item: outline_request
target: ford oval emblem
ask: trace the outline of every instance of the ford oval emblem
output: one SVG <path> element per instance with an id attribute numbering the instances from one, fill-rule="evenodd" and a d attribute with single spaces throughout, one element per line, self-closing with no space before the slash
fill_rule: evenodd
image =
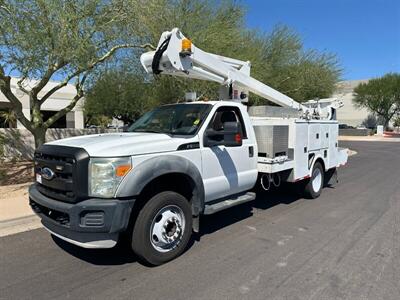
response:
<path id="1" fill-rule="evenodd" d="M 47 180 L 49 180 L 53 179 L 55 175 L 54 171 L 47 167 L 43 167 L 45 168 L 42 168 L 41 173 L 42 177 Z"/>

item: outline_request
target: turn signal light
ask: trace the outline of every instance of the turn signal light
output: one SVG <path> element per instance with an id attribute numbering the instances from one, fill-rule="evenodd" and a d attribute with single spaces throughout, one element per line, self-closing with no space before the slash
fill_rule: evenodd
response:
<path id="1" fill-rule="evenodd" d="M 121 165 L 117 166 L 115 170 L 116 174 L 116 176 L 121 177 L 125 176 L 131 169 L 131 166 L 129 165 Z"/>

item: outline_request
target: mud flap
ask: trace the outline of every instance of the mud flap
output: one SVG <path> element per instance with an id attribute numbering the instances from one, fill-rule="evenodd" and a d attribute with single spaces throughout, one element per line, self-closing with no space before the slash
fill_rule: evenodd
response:
<path id="1" fill-rule="evenodd" d="M 193 230 L 195 233 L 199 233 L 200 229 L 199 230 L 200 223 L 199 225 L 200 221 L 200 217 L 198 214 L 197 216 L 193 216 L 193 222 L 192 224 Z"/>

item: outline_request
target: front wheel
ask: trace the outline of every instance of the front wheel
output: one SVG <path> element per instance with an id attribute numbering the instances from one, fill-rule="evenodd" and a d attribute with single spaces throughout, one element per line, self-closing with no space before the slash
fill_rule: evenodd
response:
<path id="1" fill-rule="evenodd" d="M 139 213 L 134 226 L 132 236 L 132 249 L 142 260 L 152 265 L 160 265 L 177 257 L 184 251 L 190 239 L 192 232 L 192 216 L 190 204 L 186 198 L 179 194 L 171 191 L 166 191 L 158 194 L 151 198 L 144 206 Z"/>
<path id="2" fill-rule="evenodd" d="M 306 184 L 304 192 L 306 197 L 313 199 L 318 198 L 321 194 L 324 183 L 324 171 L 322 166 L 321 163 L 317 162 L 314 165 L 312 172 L 311 177 Z"/>

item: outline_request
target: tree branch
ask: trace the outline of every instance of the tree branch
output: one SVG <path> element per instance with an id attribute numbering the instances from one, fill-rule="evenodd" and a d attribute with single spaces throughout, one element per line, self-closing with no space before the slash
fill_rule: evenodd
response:
<path id="1" fill-rule="evenodd" d="M 84 71 L 79 70 L 75 72 L 66 77 L 66 79 L 62 81 L 51 89 L 39 100 L 41 105 L 53 94 L 60 89 L 66 86 L 70 80 L 82 73 Z"/>
<path id="2" fill-rule="evenodd" d="M 287 77 L 286 78 L 282 80 L 278 83 L 279 85 L 287 81 L 288 80 L 290 80 L 292 78 L 289 76 Z"/>
<path id="3" fill-rule="evenodd" d="M 43 127 L 47 129 L 48 128 L 55 122 L 73 109 L 77 103 L 83 96 L 83 92 L 79 93 L 71 100 L 71 101 L 68 106 L 67 106 L 56 113 L 45 122 L 44 121 Z"/>
<path id="4" fill-rule="evenodd" d="M 76 95 L 69 104 L 69 105 L 59 111 L 47 120 L 43 125 L 46 129 L 63 116 L 72 110 L 76 105 L 79 100 L 84 96 L 84 92 L 83 87 L 85 82 L 88 75 L 88 72 L 82 76 L 82 79 L 78 79 L 75 86 L 76 86 L 77 93 Z"/>
<path id="5" fill-rule="evenodd" d="M 9 14 L 11 15 L 11 12 L 8 7 L 3 4 L 0 5 L 0 11 L 1 9 L 5 11 Z"/>
<path id="6" fill-rule="evenodd" d="M 50 63 L 48 68 L 47 70 L 37 85 L 36 85 L 32 88 L 31 93 L 33 93 L 33 95 L 37 96 L 40 91 L 44 88 L 51 78 L 55 72 L 64 67 L 67 64 L 64 62 L 59 62 L 52 64 Z"/>
<path id="7" fill-rule="evenodd" d="M 40 100 L 40 105 L 41 105 L 53 94 L 60 89 L 66 86 L 70 80 L 71 80 L 84 72 L 92 70 L 94 67 L 103 62 L 109 58 L 118 50 L 124 48 L 140 48 L 144 49 L 148 48 L 152 49 L 156 49 L 153 45 L 149 43 L 147 43 L 140 45 L 126 44 L 118 45 L 113 47 L 105 54 L 101 57 L 91 63 L 90 63 L 84 68 L 77 69 L 75 72 L 67 76 L 64 80 L 54 87 L 47 92 Z"/>
<path id="8" fill-rule="evenodd" d="M 24 92 L 25 94 L 29 95 L 29 91 L 23 87 L 22 83 L 26 78 L 27 77 L 23 77 L 19 80 L 18 80 L 17 84 L 20 90 Z"/>
<path id="9" fill-rule="evenodd" d="M 157 49 L 150 43 L 144 43 L 146 44 L 139 45 L 129 44 L 125 44 L 117 45 L 113 47 L 106 53 L 100 58 L 95 61 L 91 64 L 90 63 L 87 70 L 89 70 L 96 66 L 98 64 L 102 62 L 103 62 L 110 57 L 118 50 L 124 48 L 140 48 L 144 49 L 149 48 L 153 50 Z"/>
<path id="10" fill-rule="evenodd" d="M 11 89 L 11 78 L 10 76 L 6 76 L 3 68 L 0 64 L 0 90 L 10 102 L 14 111 L 15 111 L 16 115 L 18 119 L 28 130 L 32 131 L 32 127 L 30 122 L 24 115 L 22 109 L 22 104 L 19 100 L 13 93 Z"/>
<path id="11" fill-rule="evenodd" d="M 283 93 L 286 94 L 293 92 L 295 92 L 301 90 L 303 87 L 303 85 L 302 85 L 298 87 L 293 89 L 284 91 Z"/>
<path id="12" fill-rule="evenodd" d="M 76 84 L 76 88 L 78 93 L 81 92 L 83 92 L 83 87 L 89 73 L 90 72 L 88 72 L 84 74 L 81 80 L 79 80 L 79 77 Z"/>

